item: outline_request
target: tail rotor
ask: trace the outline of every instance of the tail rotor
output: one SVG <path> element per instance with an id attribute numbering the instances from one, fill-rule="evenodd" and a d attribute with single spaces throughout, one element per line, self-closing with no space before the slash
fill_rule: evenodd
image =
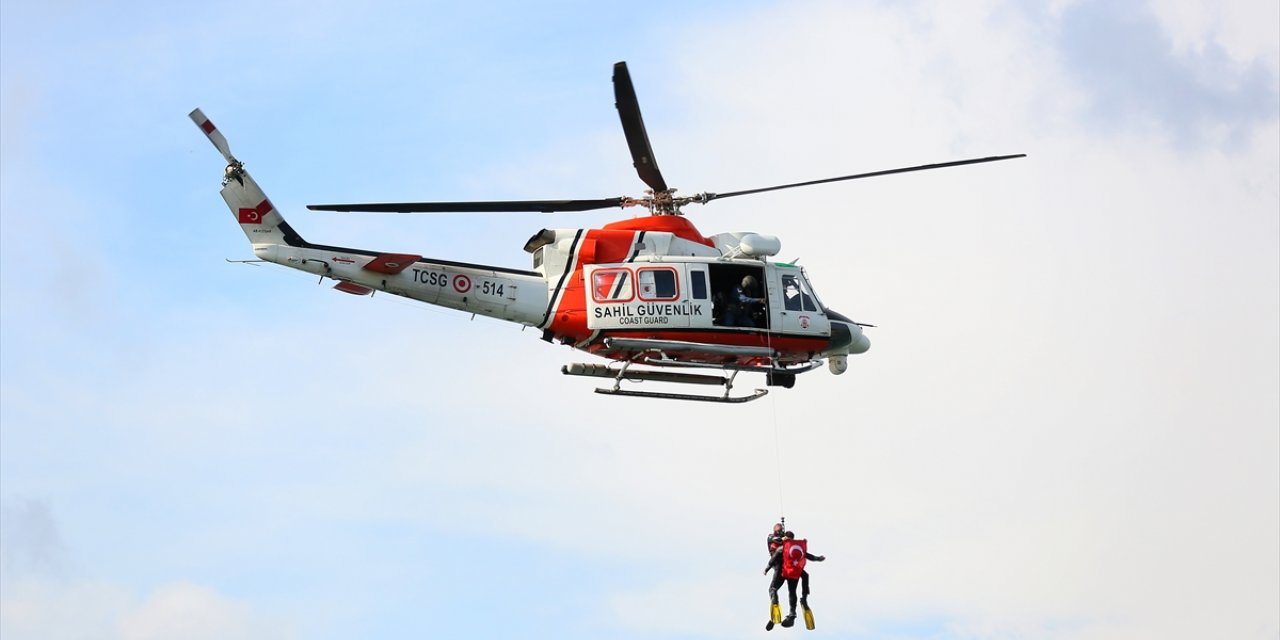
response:
<path id="1" fill-rule="evenodd" d="M 211 121 L 203 113 L 201 109 L 197 108 L 192 111 L 189 115 L 192 120 L 198 125 L 215 147 L 222 155 L 229 165 L 241 166 L 241 164 L 231 153 L 227 140 Z"/>

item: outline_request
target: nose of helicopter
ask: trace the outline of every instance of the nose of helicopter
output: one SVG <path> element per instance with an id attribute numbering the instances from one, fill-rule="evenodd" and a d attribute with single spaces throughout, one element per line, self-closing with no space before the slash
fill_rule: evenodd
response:
<path id="1" fill-rule="evenodd" d="M 861 326 L 842 314 L 827 308 L 826 312 L 831 325 L 831 337 L 825 353 L 829 355 L 858 354 L 866 352 L 870 347 L 870 341 L 864 334 Z"/>

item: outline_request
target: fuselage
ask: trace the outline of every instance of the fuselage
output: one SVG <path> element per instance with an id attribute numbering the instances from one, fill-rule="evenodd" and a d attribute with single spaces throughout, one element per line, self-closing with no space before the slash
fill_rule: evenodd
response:
<path id="1" fill-rule="evenodd" d="M 733 233 L 704 238 L 689 220 L 675 215 L 627 219 L 595 229 L 543 229 L 525 245 L 534 258 L 532 271 L 307 243 L 281 219 L 282 242 L 254 243 L 258 258 L 335 279 L 340 290 L 361 295 L 380 291 L 540 329 L 544 338 L 614 360 L 629 360 L 662 344 L 681 346 L 662 350 L 672 363 L 756 366 L 769 362 L 784 367 L 865 351 L 869 344 L 857 325 L 822 305 L 801 267 L 754 257 L 734 256 L 745 234 Z M 765 302 L 751 323 L 728 317 L 736 289 L 745 276 L 755 277 Z M 252 239 L 253 224 L 243 224 Z"/>
<path id="2" fill-rule="evenodd" d="M 745 233 L 724 234 L 706 238 L 683 216 L 650 216 L 611 223 L 599 229 L 545 230 L 533 237 L 525 248 L 534 254 L 534 265 L 548 278 L 550 315 L 544 325 L 544 336 L 608 358 L 630 361 L 642 350 L 663 343 L 685 343 L 683 348 L 665 350 L 671 360 L 704 363 L 759 365 L 772 358 L 781 366 L 805 363 L 831 355 L 859 353 L 870 347 L 859 326 L 822 306 L 801 267 L 768 261 L 763 257 L 738 257 Z M 733 315 L 737 288 L 747 275 L 758 281 L 765 302 L 749 322 Z M 722 346 L 747 348 L 723 350 Z"/>

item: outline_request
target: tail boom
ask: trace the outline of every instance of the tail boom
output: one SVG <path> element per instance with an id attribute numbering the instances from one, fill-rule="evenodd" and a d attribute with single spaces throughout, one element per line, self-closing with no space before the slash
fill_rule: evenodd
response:
<path id="1" fill-rule="evenodd" d="M 349 293 L 368 294 L 381 291 L 435 305 L 537 327 L 543 320 L 548 295 L 545 278 L 540 273 L 491 266 L 438 260 L 407 254 L 379 253 L 357 249 L 308 244 L 295 245 L 285 244 L 254 245 L 255 255 L 260 259 L 338 281 L 338 288 Z"/>
<path id="2" fill-rule="evenodd" d="M 545 320 L 548 292 L 546 279 L 538 272 L 424 258 L 415 254 L 389 253 L 308 243 L 292 228 L 241 163 L 231 153 L 226 139 L 201 110 L 196 109 L 189 115 L 228 162 L 222 182 L 221 195 L 249 241 L 257 258 L 335 280 L 340 291 L 363 295 L 382 291 L 436 305 L 537 327 Z"/>

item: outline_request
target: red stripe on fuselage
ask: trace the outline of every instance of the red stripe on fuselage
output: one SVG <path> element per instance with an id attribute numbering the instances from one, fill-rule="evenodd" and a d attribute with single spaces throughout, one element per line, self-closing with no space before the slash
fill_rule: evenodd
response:
<path id="1" fill-rule="evenodd" d="M 647 330 L 601 330 L 583 350 L 600 356 L 620 360 L 629 360 L 638 352 L 619 350 L 604 352 L 604 339 L 612 337 L 687 342 L 723 346 L 767 347 L 780 354 L 777 364 L 796 364 L 810 361 L 814 354 L 820 353 L 829 343 L 829 339 L 821 336 L 772 335 L 760 330 L 750 331 L 726 328 L 716 330 L 696 329 L 655 331 Z M 755 357 L 739 357 L 693 351 L 667 354 L 672 359 L 696 362 L 731 363 L 746 365 L 760 365 L 769 363 L 767 359 Z"/>

